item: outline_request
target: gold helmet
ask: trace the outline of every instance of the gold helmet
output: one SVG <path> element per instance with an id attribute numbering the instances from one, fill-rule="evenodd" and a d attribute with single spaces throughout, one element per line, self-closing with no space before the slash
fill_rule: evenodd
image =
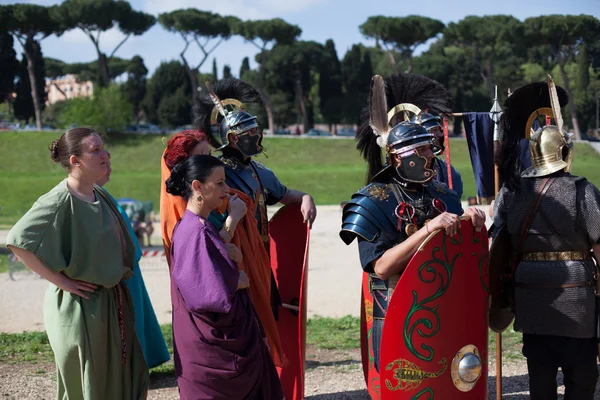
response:
<path id="1" fill-rule="evenodd" d="M 537 82 L 525 85 L 514 92 L 506 100 L 500 122 L 500 126 L 503 133 L 497 159 L 501 181 L 511 191 L 518 190 L 522 178 L 542 177 L 570 167 L 573 144 L 570 134 L 563 131 L 563 122 L 560 109 L 568 103 L 568 96 L 565 90 L 555 85 L 550 75 L 547 81 Z M 531 167 L 522 171 L 519 156 L 520 142 L 525 139 L 529 141 L 531 160 Z M 542 115 L 554 119 L 554 125 L 548 124 L 534 131 L 534 127 Z"/>
<path id="2" fill-rule="evenodd" d="M 572 134 L 564 132 L 556 126 L 548 125 L 539 129 L 529 137 L 529 143 L 531 156 L 532 166 L 522 172 L 522 178 L 542 177 L 556 172 L 562 170 L 570 171 L 573 154 L 573 147 Z"/>
<path id="3" fill-rule="evenodd" d="M 529 137 L 530 150 L 532 166 L 523 171 L 522 176 L 524 178 L 542 177 L 563 170 L 570 171 L 573 152 L 573 147 L 572 134 L 563 131 L 563 121 L 561 111 L 561 106 L 558 95 L 556 86 L 551 76 L 548 74 L 548 91 L 551 108 L 545 108 L 539 109 L 530 116 L 526 128 L 526 135 L 530 132 L 533 119 L 541 114 L 549 116 L 554 118 L 556 125 L 547 125 L 539 129 Z"/>

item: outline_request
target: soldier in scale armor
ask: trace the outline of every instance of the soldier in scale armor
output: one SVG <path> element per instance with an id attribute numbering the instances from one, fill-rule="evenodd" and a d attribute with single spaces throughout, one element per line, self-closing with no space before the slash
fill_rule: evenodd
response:
<path id="1" fill-rule="evenodd" d="M 384 79 L 376 75 L 372 81 L 368 108 L 363 113 L 356 136 L 358 142 L 357 146 L 368 163 L 368 173 L 367 186 L 355 193 L 344 208 L 340 236 L 347 245 L 357 238 L 362 268 L 369 275 L 369 283 L 373 299 L 373 334 L 370 339 L 374 354 L 375 367 L 379 372 L 380 344 L 388 302 L 401 274 L 419 247 L 432 232 L 442 229 L 451 237 L 458 232 L 461 214 L 470 219 L 478 231 L 484 226 L 485 216 L 483 212 L 475 208 L 463 211 L 458 193 L 436 178 L 436 158 L 433 152 L 440 151 L 434 136 L 418 120 L 424 108 L 438 114 L 449 113 L 451 101 L 447 90 L 437 82 L 416 74 L 397 74 Z M 385 153 L 385 165 L 381 159 L 382 149 Z"/>
<path id="2" fill-rule="evenodd" d="M 503 185 L 494 204 L 494 225 L 508 235 L 516 258 L 511 274 L 514 315 L 514 329 L 523 333 L 523 354 L 527 359 L 531 399 L 557 399 L 556 373 L 559 367 L 563 370 L 565 387 L 565 400 L 593 400 L 598 374 L 596 362 L 597 351 L 598 315 L 596 289 L 597 268 L 592 258 L 600 256 L 600 191 L 584 178 L 569 174 L 573 151 L 571 135 L 563 130 L 560 108 L 568 102 L 567 94 L 549 79 L 548 83 L 542 82 L 527 85 L 514 92 L 506 101 L 501 121 L 503 135 L 499 166 Z M 518 142 L 528 137 L 532 166 L 522 171 L 519 165 Z M 531 126 L 539 114 L 553 117 L 556 125 L 546 125 L 534 132 Z"/>

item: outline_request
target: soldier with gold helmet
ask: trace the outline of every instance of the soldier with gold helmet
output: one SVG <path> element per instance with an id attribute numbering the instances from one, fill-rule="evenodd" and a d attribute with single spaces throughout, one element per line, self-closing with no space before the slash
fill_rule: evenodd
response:
<path id="1" fill-rule="evenodd" d="M 598 311 L 595 290 L 597 268 L 592 258 L 600 256 L 600 191 L 584 178 L 569 174 L 573 152 L 571 135 L 563 130 L 560 108 L 568 102 L 567 93 L 549 78 L 548 82 L 532 83 L 517 90 L 507 99 L 501 121 L 503 135 L 499 158 L 500 174 L 503 184 L 494 205 L 494 223 L 501 235 L 506 235 L 514 256 L 503 276 L 509 283 L 508 296 L 511 309 L 504 314 L 495 307 L 503 301 L 494 298 L 494 286 L 500 278 L 491 270 L 492 305 L 489 325 L 495 330 L 503 330 L 510 322 L 514 311 L 514 329 L 523 333 L 523 354 L 527 358 L 531 399 L 557 399 L 556 373 L 559 367 L 564 371 L 565 399 L 593 400 L 598 374 L 596 363 L 598 326 Z M 532 167 L 520 171 L 518 143 L 524 137 L 528 138 Z M 539 116 L 549 116 L 555 119 L 555 125 L 545 125 L 533 133 L 534 120 Z"/>

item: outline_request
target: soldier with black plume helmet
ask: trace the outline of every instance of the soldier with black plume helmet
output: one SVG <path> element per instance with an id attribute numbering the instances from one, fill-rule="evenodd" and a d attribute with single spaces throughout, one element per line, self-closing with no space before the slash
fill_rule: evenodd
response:
<path id="1" fill-rule="evenodd" d="M 504 243 L 513 250 L 500 248 L 500 252 L 512 252 L 513 257 L 504 274 L 498 274 L 492 260 L 490 267 L 490 286 L 492 290 L 492 307 L 490 313 L 490 328 L 501 331 L 510 323 L 514 312 L 514 329 L 523 333 L 523 354 L 527 358 L 531 399 L 556 399 L 556 375 L 559 367 L 563 370 L 565 386 L 565 399 L 593 400 L 598 374 L 596 363 L 598 327 L 597 299 L 594 292 L 597 278 L 597 268 L 592 258 L 600 256 L 600 191 L 586 179 L 569 174 L 573 151 L 572 135 L 564 131 L 560 108 L 568 103 L 567 93 L 561 88 L 557 87 L 549 76 L 548 82 L 538 82 L 526 85 L 515 91 L 506 101 L 500 123 L 503 133 L 499 159 L 499 169 L 503 185 L 494 204 L 494 224 L 499 232 L 492 249 L 492 254 L 497 243 Z M 518 144 L 522 138 L 528 138 L 532 166 L 522 171 L 519 162 Z M 534 132 L 532 128 L 538 116 L 548 116 L 554 119 L 556 125 L 546 125 Z M 494 297 L 494 285 L 499 285 L 503 275 L 509 289 L 498 292 L 509 296 L 506 300 Z M 508 303 L 507 312 L 497 309 L 497 304 Z"/>
<path id="2" fill-rule="evenodd" d="M 206 82 L 207 89 L 197 100 L 194 106 L 195 123 L 198 129 L 206 133 L 211 146 L 222 152 L 221 161 L 225 164 L 226 180 L 227 185 L 248 195 L 255 206 L 254 214 L 258 225 L 258 230 L 268 253 L 270 249 L 269 224 L 267 213 L 267 206 L 279 203 L 286 204 L 300 204 L 304 221 L 311 226 L 316 217 L 316 207 L 310 195 L 284 186 L 273 172 L 261 163 L 254 161 L 252 157 L 265 152 L 262 143 L 263 135 L 258 125 L 256 117 L 244 110 L 244 104 L 262 104 L 261 97 L 257 90 L 247 83 L 238 79 L 223 79 L 213 83 Z M 273 274 L 271 274 L 271 302 L 275 318 L 278 319 L 281 301 Z"/>
<path id="3" fill-rule="evenodd" d="M 207 81 L 207 87 L 194 106 L 195 123 L 198 128 L 206 133 L 210 144 L 223 153 L 221 159 L 226 165 L 227 185 L 248 194 L 257 206 L 256 217 L 263 240 L 268 248 L 268 223 L 266 205 L 300 203 L 304 219 L 311 225 L 316 217 L 316 208 L 312 197 L 305 193 L 288 188 L 282 184 L 273 172 L 263 165 L 250 158 L 264 152 L 262 144 L 263 136 L 255 117 L 243 109 L 243 104 L 262 104 L 261 98 L 258 92 L 250 85 L 240 79 L 223 79 L 212 84 Z"/>
<path id="4" fill-rule="evenodd" d="M 439 92 L 446 92 L 438 82 L 416 74 L 397 74 L 384 79 L 376 74 L 372 80 L 368 107 L 363 111 L 356 136 L 358 148 L 368 163 L 368 173 L 367 186 L 354 194 L 343 210 L 341 238 L 348 245 L 357 237 L 362 268 L 370 275 L 373 300 L 373 335 L 371 339 L 375 357 L 375 366 L 379 371 L 379 345 L 388 302 L 402 272 L 419 247 L 432 232 L 441 229 L 451 236 L 457 234 L 460 223 L 459 218 L 463 213 L 459 195 L 436 177 L 434 152 L 439 149 L 434 136 L 421 125 L 419 117 L 425 109 L 437 115 L 450 112 L 452 106 L 448 96 L 439 96 Z M 485 215 L 479 209 L 468 209 L 463 215 L 469 217 L 479 231 L 484 225 Z M 383 151 L 385 163 L 381 160 Z"/>

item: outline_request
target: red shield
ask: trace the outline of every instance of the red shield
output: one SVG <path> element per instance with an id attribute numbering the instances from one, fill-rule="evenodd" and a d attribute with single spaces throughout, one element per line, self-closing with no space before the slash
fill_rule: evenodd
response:
<path id="1" fill-rule="evenodd" d="M 303 220 L 299 205 L 287 205 L 277 211 L 269 223 L 271 265 L 284 308 L 280 311 L 277 323 L 281 340 L 283 351 L 289 363 L 284 369 L 278 368 L 280 379 L 286 399 L 304 399 L 304 376 L 306 337 L 306 317 L 308 258 L 308 251 L 310 232 L 307 224 Z"/>
<path id="2" fill-rule="evenodd" d="M 368 391 L 372 399 L 376 400 L 380 399 L 380 376 L 374 365 L 374 353 L 371 340 L 373 325 L 373 300 L 370 289 L 370 279 L 368 273 L 363 273 L 361 300 L 361 324 L 360 328 L 361 352 L 361 356 L 364 376 Z"/>
<path id="3" fill-rule="evenodd" d="M 489 279 L 488 269 L 489 257 L 486 231 L 476 232 L 469 220 L 463 220 L 459 234 L 449 238 L 441 230 L 431 234 L 415 254 L 402 274 L 389 303 L 382 336 L 380 364 L 382 399 L 431 399 L 435 398 L 480 400 L 487 398 L 487 341 L 488 337 L 487 314 L 489 303 L 488 283 Z"/>

